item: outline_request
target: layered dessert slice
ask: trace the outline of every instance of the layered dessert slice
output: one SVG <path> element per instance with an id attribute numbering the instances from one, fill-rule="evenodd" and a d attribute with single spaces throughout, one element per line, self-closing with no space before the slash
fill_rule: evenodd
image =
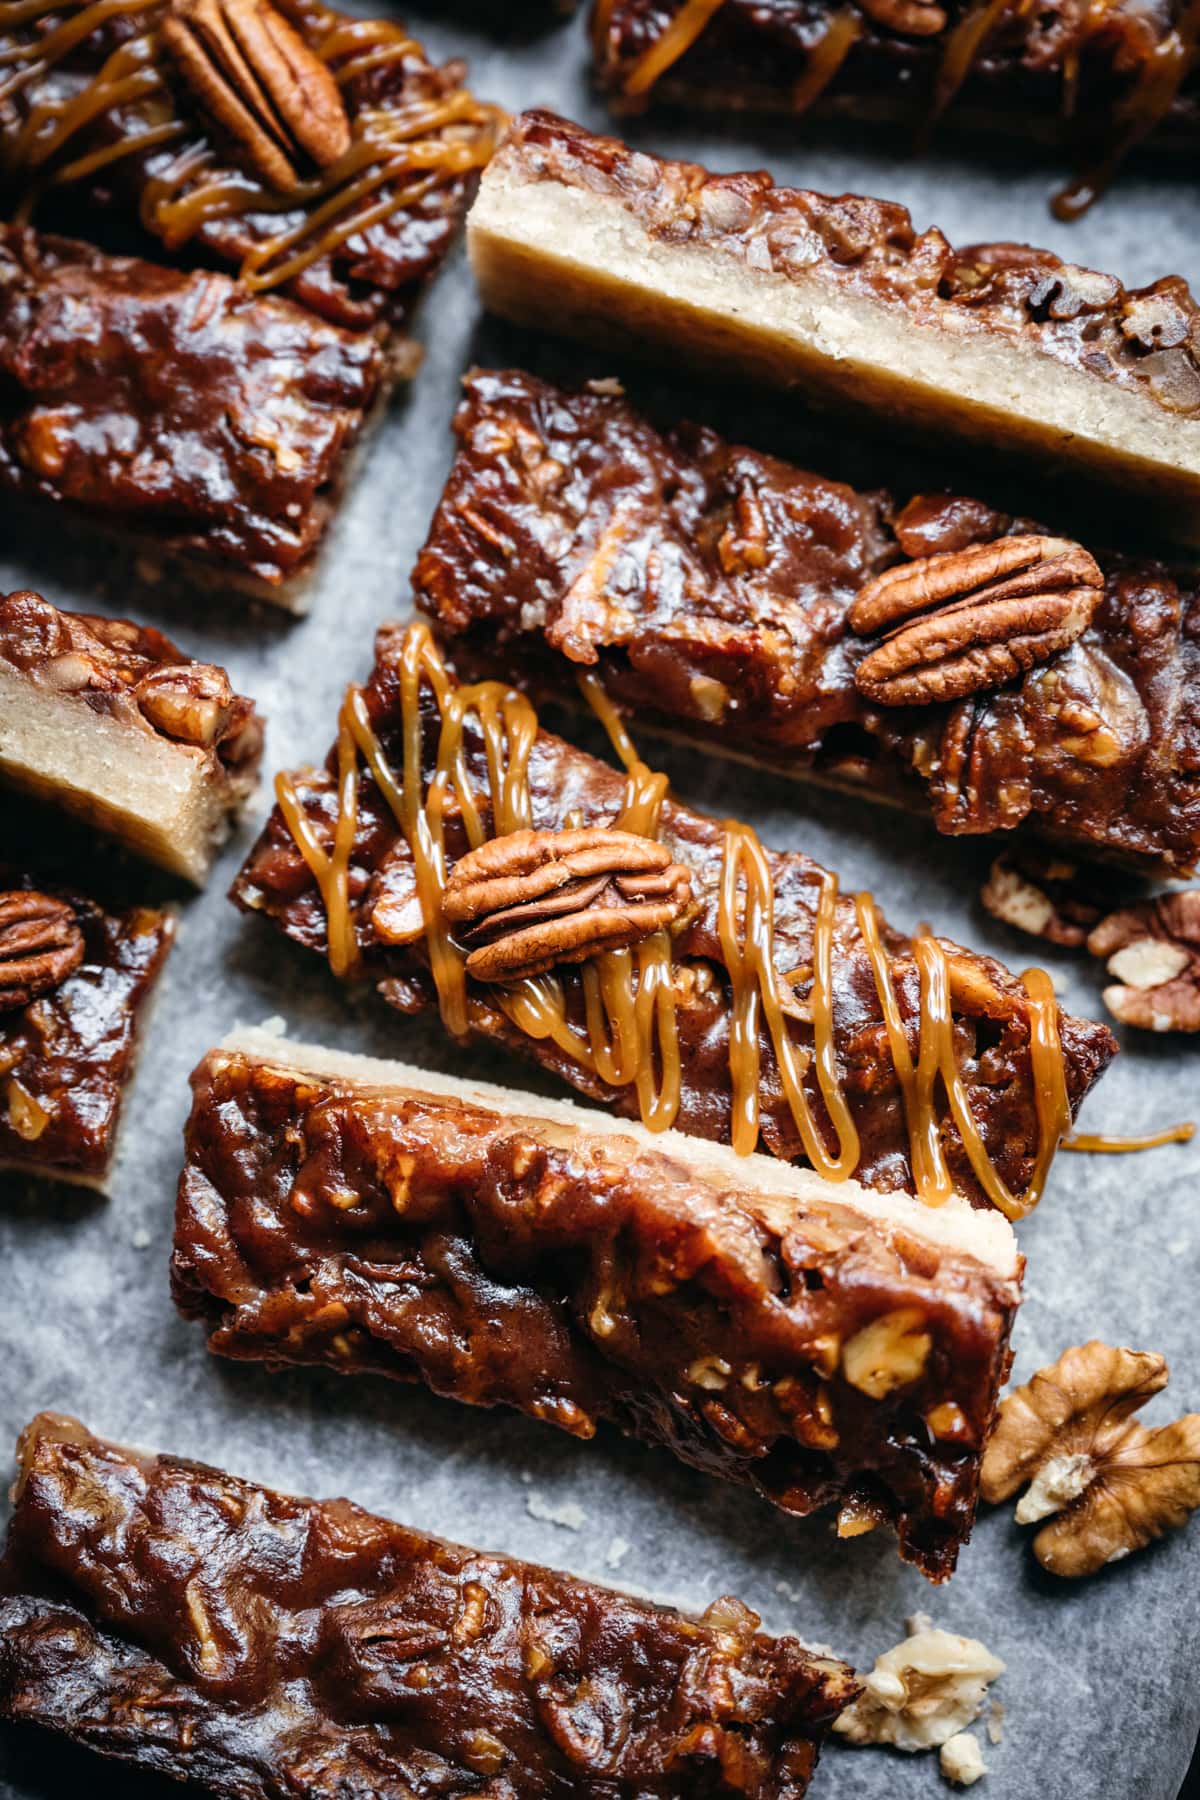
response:
<path id="1" fill-rule="evenodd" d="M 729 1598 L 696 1619 L 541 1567 L 447 1543 L 370 1514 L 342 1499 L 321 1502 L 284 1495 L 181 1458 L 137 1454 L 97 1439 L 76 1421 L 43 1413 L 22 1434 L 14 1512 L 0 1574 L 0 1717 L 46 1727 L 113 1758 L 199 1785 L 229 1800 L 421 1795 L 521 1795 L 523 1800 L 683 1800 L 801 1800 L 825 1733 L 858 1689 L 846 1664 L 760 1632 L 755 1614 Z"/>
<path id="2" fill-rule="evenodd" d="M 231 267 L 246 292 L 281 291 L 346 330 L 383 330 L 398 369 L 412 368 L 414 349 L 406 334 L 415 300 L 447 255 L 477 174 L 494 147 L 502 115 L 469 94 L 460 62 L 435 68 L 403 25 L 392 19 L 358 19 L 312 0 L 132 0 L 115 7 L 92 0 L 33 0 L 5 8 L 0 23 L 0 167 L 10 215 L 93 220 L 140 236 L 132 248 L 180 253 L 191 263 Z"/>
<path id="3" fill-rule="evenodd" d="M 0 492 L 66 509 L 99 529 L 131 536 L 150 557 L 181 558 L 217 586 L 231 586 L 293 610 L 303 610 L 310 575 L 352 465 L 352 454 L 387 394 L 385 354 L 375 335 L 344 329 L 277 295 L 254 295 L 222 273 L 175 271 L 16 227 L 0 227 Z"/>
<path id="4" fill-rule="evenodd" d="M 927 133 L 936 121 L 973 132 L 1002 132 L 1068 146 L 1087 172 L 1055 202 L 1060 217 L 1074 217 L 1108 184 L 1132 148 L 1146 139 L 1159 148 L 1183 148 L 1200 138 L 1200 99 L 1195 53 L 1200 20 L 1185 0 L 1134 12 L 1051 0 L 1035 9 L 1004 3 L 980 6 L 967 0 L 822 0 L 800 7 L 791 0 L 593 0 L 592 31 L 598 77 L 616 110 L 633 111 L 655 104 L 719 110 L 744 109 L 801 116 L 813 110 L 862 122 L 897 120 Z"/>
<path id="5" fill-rule="evenodd" d="M 660 430 L 606 383 L 567 393 L 519 371 L 472 373 L 456 421 L 458 453 L 413 579 L 419 604 L 449 639 L 461 674 L 501 670 L 538 696 L 571 700 L 576 681 L 634 726 L 685 735 L 711 748 L 914 810 L 947 834 L 1031 832 L 1080 852 L 1174 877 L 1192 871 L 1200 857 L 1200 586 L 1192 572 L 1086 548 L 968 497 L 859 491 L 687 424 Z"/>
<path id="6" fill-rule="evenodd" d="M 132 1076 L 140 1024 L 174 936 L 174 915 L 148 906 L 104 906 L 83 894 L 0 865 L 0 1168 L 102 1189 L 113 1157 L 124 1092 Z"/>
<path id="7" fill-rule="evenodd" d="M 347 693 L 329 766 L 277 777 L 277 806 L 235 883 L 234 896 L 350 980 L 371 980 L 402 1013 L 435 1009 L 455 1039 L 479 1038 L 518 1050 L 625 1117 L 805 1163 L 831 1179 L 917 1192 L 937 1203 L 958 1189 L 1017 1218 L 1039 1198 L 1061 1134 L 1115 1049 L 1106 1028 L 1061 1014 L 1046 975 L 1032 970 L 1022 979 L 926 930 L 909 939 L 885 925 L 868 895 L 840 896 L 837 877 L 802 854 L 770 852 L 747 825 L 703 816 L 668 796 L 666 778 L 639 762 L 625 738 L 625 775 L 541 730 L 530 701 L 498 680 L 458 686 L 424 623 L 382 629 L 370 682 Z"/>
<path id="8" fill-rule="evenodd" d="M 238 811 L 257 783 L 264 727 L 253 701 L 234 692 L 224 668 L 188 658 L 159 631 L 127 621 L 61 611 L 35 593 L 24 591 L 0 597 L 0 778 L 35 796 L 66 808 L 173 872 L 201 884 Z"/>
<path id="9" fill-rule="evenodd" d="M 1009 1223 L 956 1197 L 936 1208 L 697 1140 L 632 1124 L 617 1133 L 601 1114 L 488 1085 L 468 1085 L 413 1068 L 239 1033 L 197 1068 L 177 1210 L 172 1286 L 179 1307 L 205 1324 L 211 1350 L 235 1358 L 382 1373 L 476 1405 L 507 1404 L 586 1439 L 611 1421 L 706 1472 L 744 1483 L 794 1515 L 836 1505 L 844 1536 L 892 1525 L 904 1555 L 935 1580 L 948 1576 L 975 1515 L 981 1453 L 1008 1365 L 1008 1339 L 1019 1298 L 1020 1260 Z"/>
<path id="10" fill-rule="evenodd" d="M 469 225 L 472 258 L 487 305 L 507 318 L 641 353 L 664 350 L 698 364 L 783 385 L 799 385 L 826 399 L 943 435 L 947 430 L 1084 477 L 1137 503 L 1139 526 L 1167 529 L 1188 543 L 1200 543 L 1200 314 L 1185 282 L 1174 276 L 1128 291 L 1116 277 L 1064 263 L 1052 253 L 1009 243 L 954 249 L 936 228 L 917 234 L 906 209 L 883 201 L 778 188 L 764 172 L 716 176 L 697 165 L 654 157 L 540 111 L 516 120 L 483 179 Z"/>

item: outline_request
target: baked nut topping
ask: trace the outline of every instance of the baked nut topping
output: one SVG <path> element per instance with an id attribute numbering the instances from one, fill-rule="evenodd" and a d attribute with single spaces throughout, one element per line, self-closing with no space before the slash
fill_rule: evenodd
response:
<path id="1" fill-rule="evenodd" d="M 84 939 L 73 909 L 68 903 L 33 890 L 14 890 L 0 894 L 0 1012 L 27 1006 L 31 1001 L 57 987 L 82 963 L 85 948 Z"/>
<path id="2" fill-rule="evenodd" d="M 849 623 L 860 636 L 895 627 L 856 669 L 856 686 L 869 700 L 887 706 L 941 703 L 1002 685 L 1067 648 L 1087 629 L 1103 590 L 1103 578 L 1093 558 L 1082 547 L 1066 540 L 1029 534 L 1013 536 L 937 554 L 886 570 L 865 584 L 849 610 Z"/>
<path id="3" fill-rule="evenodd" d="M 162 26 L 162 38 L 181 74 L 206 112 L 236 143 L 254 172 L 278 192 L 295 189 L 304 160 L 327 169 L 351 147 L 350 125 L 338 85 L 326 66 L 267 0 L 174 0 Z"/>
<path id="4" fill-rule="evenodd" d="M 1086 942 L 1093 955 L 1104 958 L 1117 983 L 1104 989 L 1104 1001 L 1117 1020 L 1132 1026 L 1155 1031 L 1200 1032 L 1200 889 L 1189 889 L 1159 896 L 1110 914 L 1093 928 Z"/>
<path id="5" fill-rule="evenodd" d="M 633 833 L 595 828 L 557 831 L 520 831 L 492 839 L 462 858 L 449 876 L 443 902 L 445 915 L 472 947 L 466 963 L 467 974 L 487 982 L 514 982 L 549 970 L 559 962 L 579 962 L 602 951 L 628 948 L 655 931 L 671 925 L 681 916 L 691 896 L 691 877 L 660 843 Z"/>
<path id="6" fill-rule="evenodd" d="M 1048 1520 L 1033 1540 L 1034 1553 L 1044 1568 L 1065 1578 L 1090 1575 L 1182 1525 L 1200 1505 L 1200 1414 L 1189 1414 L 1164 1426 L 1149 1429 L 1131 1416 L 1167 1385 L 1168 1367 L 1161 1355 L 1113 1347 L 1094 1339 L 1070 1350 L 1000 1402 L 998 1421 L 984 1456 L 981 1489 L 984 1499 L 997 1504 L 1026 1487 L 1015 1516 L 1022 1525 Z"/>
<path id="7" fill-rule="evenodd" d="M 863 1694 L 845 1710 L 833 1728 L 852 1745 L 888 1745 L 904 1751 L 915 1752 L 938 1748 L 959 1734 L 978 1717 L 990 1685 L 1006 1668 L 981 1642 L 935 1628 L 923 1614 L 910 1621 L 907 1640 L 877 1658 L 873 1670 L 863 1678 Z"/>

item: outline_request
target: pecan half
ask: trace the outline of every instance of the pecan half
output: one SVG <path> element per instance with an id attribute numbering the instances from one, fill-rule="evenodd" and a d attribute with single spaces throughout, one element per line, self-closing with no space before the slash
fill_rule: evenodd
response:
<path id="1" fill-rule="evenodd" d="M 1006 683 L 1071 645 L 1088 626 L 1103 591 L 1103 576 L 1085 549 L 1067 540 L 1028 534 L 968 546 L 890 568 L 864 585 L 847 614 L 852 628 L 862 636 L 895 627 L 861 662 L 854 677 L 860 692 L 877 704 L 889 706 L 940 703 Z"/>
<path id="2" fill-rule="evenodd" d="M 67 903 L 35 891 L 16 890 L 0 893 L 0 1011 L 25 1007 L 34 999 L 60 985 L 82 962 L 86 945 L 73 908 Z"/>
<path id="3" fill-rule="evenodd" d="M 444 897 L 444 913 L 470 947 L 466 973 L 485 982 L 511 982 L 547 971 L 558 963 L 578 962 L 603 951 L 628 947 L 680 917 L 691 896 L 691 878 L 662 845 L 643 836 L 602 827 L 557 831 L 521 831 L 491 840 L 461 859 L 450 874 Z"/>
<path id="4" fill-rule="evenodd" d="M 1104 990 L 1105 1003 L 1116 1018 L 1130 1026 L 1162 1032 L 1169 1031 L 1200 1032 L 1200 889 L 1192 888 L 1162 895 L 1111 913 L 1092 929 L 1086 941 L 1091 954 L 1106 960 L 1108 972 L 1117 980 Z"/>
<path id="5" fill-rule="evenodd" d="M 282 15 L 264 0 L 174 0 L 161 28 L 162 41 L 188 87 L 213 120 L 236 141 L 253 171 L 271 188 L 285 193 L 299 184 L 299 166 L 306 161 L 324 168 L 336 162 L 350 148 L 351 130 L 341 92 L 329 70 Z"/>

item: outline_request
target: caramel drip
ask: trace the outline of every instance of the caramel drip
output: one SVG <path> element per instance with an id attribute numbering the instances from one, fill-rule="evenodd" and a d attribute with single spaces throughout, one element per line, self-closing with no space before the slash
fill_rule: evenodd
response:
<path id="1" fill-rule="evenodd" d="M 824 32 L 809 51 L 803 73 L 793 88 L 792 106 L 797 115 L 809 109 L 837 76 L 854 45 L 864 34 L 863 20 L 857 11 L 847 8 L 834 15 Z"/>
<path id="2" fill-rule="evenodd" d="M 684 4 L 671 20 L 659 38 L 642 53 L 628 70 L 622 84 L 624 93 L 632 98 L 647 93 L 661 78 L 666 71 L 677 63 L 695 43 L 725 0 L 684 0 Z"/>
<path id="3" fill-rule="evenodd" d="M 1128 1136 L 1100 1134 L 1075 1134 L 1063 1140 L 1061 1148 L 1072 1152 L 1115 1154 L 1142 1152 L 1172 1143 L 1187 1144 L 1195 1138 L 1197 1126 L 1189 1120 L 1152 1133 Z"/>
<path id="4" fill-rule="evenodd" d="M 291 281 L 316 261 L 334 253 L 351 237 L 378 225 L 488 161 L 499 135 L 503 115 L 460 89 L 447 96 L 386 109 L 364 105 L 352 116 L 353 142 L 339 163 L 282 194 L 266 188 L 249 172 L 218 170 L 214 151 L 196 143 L 187 123 L 174 115 L 172 95 L 160 72 L 158 35 L 153 15 L 144 31 L 116 50 L 86 87 L 67 101 L 35 101 L 6 155 L 14 168 L 44 169 L 99 118 L 129 106 L 139 107 L 144 123 L 139 130 L 125 121 L 122 138 L 55 167 L 48 179 L 57 185 L 80 181 L 120 159 L 192 138 L 166 166 L 148 179 L 141 200 L 142 223 L 175 251 L 213 220 L 245 214 L 287 214 L 290 223 L 247 250 L 238 277 L 252 291 L 265 291 Z M 386 20 L 358 21 L 309 7 L 305 19 L 328 21 L 321 37 L 310 45 L 343 88 L 381 66 L 398 63 L 420 48 L 401 26 Z M 0 68 L 23 64 L 0 87 L 0 99 L 37 81 L 114 15 L 161 14 L 163 0 L 94 0 L 40 40 L 0 50 Z M 0 31 L 17 29 L 55 11 L 56 0 L 21 0 L 0 6 Z M 27 215 L 38 197 L 33 193 L 22 212 Z"/>
<path id="5" fill-rule="evenodd" d="M 332 850 L 327 853 L 318 839 L 298 797 L 291 777 L 281 771 L 275 782 L 276 799 L 290 831 L 319 887 L 326 914 L 329 963 L 334 974 L 343 979 L 353 973 L 357 963 L 357 943 L 349 900 L 349 869 L 357 821 L 357 778 L 356 745 L 353 729 L 353 710 L 356 700 L 361 706 L 361 698 L 353 687 L 348 693 L 339 717 L 337 745 L 338 793 L 339 807 Z"/>
<path id="6" fill-rule="evenodd" d="M 600 679 L 594 672 L 585 670 L 577 673 L 577 683 L 584 698 L 606 731 L 613 749 L 623 766 L 628 770 L 632 769 L 640 760 L 619 712 Z"/>
<path id="7" fill-rule="evenodd" d="M 967 80 L 990 35 L 1019 0 L 980 0 L 979 4 L 970 9 L 947 35 L 933 90 L 929 115 L 922 129 L 922 136 L 927 137 L 938 120 Z"/>

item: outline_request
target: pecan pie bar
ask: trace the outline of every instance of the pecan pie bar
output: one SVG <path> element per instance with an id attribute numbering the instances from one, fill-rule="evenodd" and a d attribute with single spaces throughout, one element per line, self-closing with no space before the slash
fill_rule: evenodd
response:
<path id="1" fill-rule="evenodd" d="M 944 435 L 948 430 L 1083 478 L 1137 506 L 1139 523 L 1200 544 L 1200 314 L 1185 282 L 1170 275 L 1141 290 L 1022 245 L 994 244 L 954 250 L 936 228 L 918 234 L 902 206 L 855 196 L 835 198 L 776 186 L 765 172 L 716 176 L 699 166 L 657 158 L 536 111 L 517 120 L 485 175 L 469 226 L 472 257 L 487 305 L 507 318 L 642 352 L 663 347 L 703 365 L 782 384 L 800 384 L 820 396 Z"/>
<path id="2" fill-rule="evenodd" d="M 173 915 L 147 906 L 107 907 L 75 891 L 49 886 L 0 865 L 0 1168 L 101 1188 L 113 1156 L 123 1094 L 133 1072 L 139 1024 L 174 937 Z"/>
<path id="3" fill-rule="evenodd" d="M 234 692 L 224 668 L 187 658 L 161 632 L 126 621 L 61 611 L 33 592 L 18 592 L 0 598 L 0 778 L 67 808 L 173 872 L 202 884 L 238 810 L 257 784 L 264 730 L 253 701 Z"/>
<path id="4" fill-rule="evenodd" d="M 139 229 L 146 253 L 162 250 L 234 269 L 245 292 L 283 291 L 337 326 L 390 333 L 397 367 L 412 367 L 413 348 L 404 335 L 415 300 L 450 248 L 478 170 L 492 153 L 501 116 L 465 90 L 463 65 L 431 66 L 417 41 L 394 19 L 358 19 L 311 0 L 93 0 L 4 0 L 0 14 L 0 192 L 21 219 L 111 215 L 122 230 Z"/>
<path id="5" fill-rule="evenodd" d="M 570 394 L 519 371 L 474 372 L 456 421 L 459 451 L 414 578 L 419 604 L 451 638 L 459 672 L 504 670 L 541 697 L 570 695 L 572 669 L 638 725 L 682 734 L 782 772 L 809 775 L 921 813 L 947 834 L 1020 831 L 1171 877 L 1189 872 L 1200 858 L 1200 586 L 1193 575 L 1149 561 L 1087 551 L 970 498 L 859 491 L 685 424 L 662 432 L 605 384 Z"/>
<path id="6" fill-rule="evenodd" d="M 293 610 L 303 610 L 305 586 L 349 471 L 351 452 L 386 394 L 383 351 L 373 336 L 344 330 L 277 296 L 251 294 L 220 273 L 171 271 L 137 259 L 108 256 L 81 243 L 0 227 L 0 492 L 65 507 L 99 528 L 132 535 L 150 554 L 184 558 L 218 586 L 230 585 Z"/>
<path id="7" fill-rule="evenodd" d="M 383 1373 L 477 1405 L 508 1404 L 587 1440 L 604 1420 L 671 1450 L 698 1469 L 746 1483 L 791 1514 L 837 1505 L 844 1535 L 893 1524 L 904 1554 L 934 1580 L 947 1577 L 974 1518 L 981 1454 L 1007 1367 L 1009 1334 L 1019 1298 L 1020 1261 L 1008 1222 L 957 1197 L 934 1209 L 904 1194 L 885 1196 L 672 1132 L 654 1136 L 637 1124 L 615 1133 L 601 1114 L 487 1085 L 465 1085 L 427 1072 L 240 1033 L 195 1070 L 171 1272 L 176 1303 L 206 1325 L 211 1350 L 236 1358 Z"/>
<path id="8" fill-rule="evenodd" d="M 1184 148 L 1200 139 L 1200 87 L 1195 76 L 1200 14 L 1187 0 L 1133 9 L 1079 6 L 1072 0 L 1045 0 L 1035 8 L 1009 3 L 979 5 L 973 0 L 793 0 L 594 0 L 592 31 L 598 76 L 616 109 L 632 112 L 655 102 L 728 111 L 736 107 L 801 116 L 812 109 L 857 120 L 895 119 L 928 132 L 942 117 L 953 127 L 1063 143 L 1075 152 L 1084 173 L 1054 203 L 1059 217 L 1075 217 L 1111 180 L 1130 151 L 1145 139 L 1161 147 Z"/>
<path id="9" fill-rule="evenodd" d="M 280 1494 L 179 1457 L 142 1455 L 99 1440 L 74 1420 L 42 1413 L 22 1434 L 13 1518 L 0 1571 L 0 1717 L 45 1726 L 101 1753 L 242 1800 L 495 1796 L 493 1800 L 719 1800 L 801 1800 L 826 1731 L 859 1689 L 844 1663 L 758 1631 L 758 1617 L 730 1598 L 695 1618 L 541 1567 L 447 1543 L 365 1512 L 343 1498 L 321 1502 Z"/>
<path id="10" fill-rule="evenodd" d="M 348 690 L 329 767 L 276 778 L 277 807 L 235 884 L 233 895 L 348 979 L 370 979 L 397 1009 L 415 1014 L 435 1007 L 455 1039 L 481 1038 L 516 1049 L 621 1114 L 688 1133 L 807 1162 L 825 1176 L 945 1201 L 956 1188 L 1017 1218 L 1037 1201 L 1062 1131 L 1115 1049 L 1106 1028 L 1061 1014 L 1046 975 L 1033 969 L 1023 979 L 925 930 L 910 940 L 883 924 L 869 896 L 839 896 L 837 877 L 800 853 L 771 853 L 748 826 L 706 818 L 667 796 L 667 782 L 625 748 L 626 775 L 540 730 L 529 700 L 495 680 L 460 687 L 444 665 L 426 625 L 384 627 L 368 686 Z"/>

